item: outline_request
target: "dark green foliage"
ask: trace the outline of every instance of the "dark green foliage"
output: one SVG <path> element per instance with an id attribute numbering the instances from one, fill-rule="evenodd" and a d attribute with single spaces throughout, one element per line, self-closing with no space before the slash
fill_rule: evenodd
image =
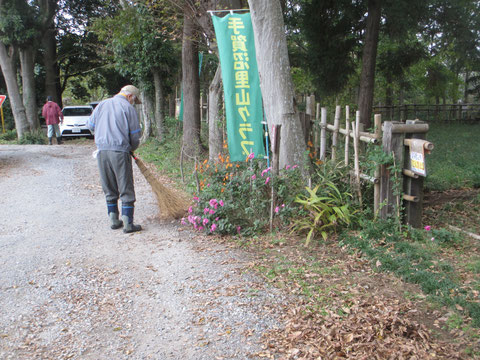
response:
<path id="1" fill-rule="evenodd" d="M 304 2 L 300 12 L 299 20 L 307 43 L 307 51 L 305 59 L 315 78 L 317 88 L 322 94 L 331 95 L 340 92 L 348 83 L 349 77 L 354 73 L 356 66 L 354 53 L 359 53 L 358 43 L 361 36 L 360 31 L 364 25 L 362 17 L 365 11 L 364 2 L 353 2 L 346 0 L 337 1 L 333 0 L 325 1 L 313 0 Z"/>
<path id="2" fill-rule="evenodd" d="M 46 144 L 46 138 L 43 132 L 43 130 L 39 129 L 39 130 L 28 132 L 20 139 L 19 138 L 18 143 L 22 145 L 33 144 L 37 144 L 42 145 Z"/>
<path id="3" fill-rule="evenodd" d="M 0 140 L 8 141 L 12 141 L 17 139 L 17 134 L 15 129 L 7 131 L 4 133 L 0 133 Z"/>

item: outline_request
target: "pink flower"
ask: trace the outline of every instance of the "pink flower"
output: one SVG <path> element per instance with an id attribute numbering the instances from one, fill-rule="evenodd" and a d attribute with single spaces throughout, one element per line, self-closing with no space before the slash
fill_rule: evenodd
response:
<path id="1" fill-rule="evenodd" d="M 196 221 L 194 221 L 194 216 L 190 215 L 187 217 L 189 223 L 193 223 L 192 224 Z"/>
<path id="2" fill-rule="evenodd" d="M 204 218 L 202 224 L 203 222 L 203 224 L 205 227 L 207 223 L 208 225 L 209 219 L 208 218 Z"/>
<path id="3" fill-rule="evenodd" d="M 255 174 L 251 176 L 251 179 L 254 180 L 256 179 L 256 175 Z"/>
<path id="4" fill-rule="evenodd" d="M 194 201 L 199 201 L 199 198 L 195 196 L 193 198 Z"/>
<path id="5" fill-rule="evenodd" d="M 265 174 L 266 173 L 271 170 L 271 167 L 267 167 L 269 168 L 265 169 L 261 172 L 261 173 L 262 178 Z"/>
<path id="6" fill-rule="evenodd" d="M 237 226 L 237 233 L 240 233 L 241 229 L 241 226 Z"/>
<path id="7" fill-rule="evenodd" d="M 280 211 L 280 210 L 278 206 L 277 207 L 276 206 L 274 210 L 276 214 L 277 213 Z"/>
<path id="8" fill-rule="evenodd" d="M 265 181 L 265 184 L 268 184 L 269 180 L 270 182 L 270 177 L 267 177 Z"/>
<path id="9" fill-rule="evenodd" d="M 290 165 L 286 165 L 285 169 L 288 170 L 290 167 Z"/>
<path id="10" fill-rule="evenodd" d="M 182 223 L 180 224 L 185 225 L 187 224 L 184 217 L 183 219 L 182 217 L 181 222 Z"/>
<path id="11" fill-rule="evenodd" d="M 193 212 L 193 208 L 191 205 L 188 209 L 188 213 L 192 213 Z"/>
<path id="12" fill-rule="evenodd" d="M 423 228 L 427 231 L 430 231 L 431 230 L 431 226 L 428 225 Z"/>
<path id="13" fill-rule="evenodd" d="M 435 239 L 433 236 L 431 239 L 432 243 Z"/>
<path id="14" fill-rule="evenodd" d="M 210 183 L 209 182 L 206 186 L 206 187 L 210 187 Z"/>
<path id="15" fill-rule="evenodd" d="M 210 212 L 208 211 L 211 210 L 207 207 L 203 209 L 205 210 L 203 211 L 205 215 L 206 214 Z"/>
<path id="16" fill-rule="evenodd" d="M 255 155 L 252 151 L 252 153 L 248 155 L 248 160 L 250 160 L 254 158 L 255 156 Z"/>
<path id="17" fill-rule="evenodd" d="M 204 229 L 203 226 L 201 226 L 197 228 L 199 229 L 197 230 L 202 231 Z"/>
<path id="18" fill-rule="evenodd" d="M 209 214 L 211 215 L 215 214 L 215 210 L 211 209 L 210 208 Z"/>
<path id="19" fill-rule="evenodd" d="M 219 203 L 219 205 L 223 207 L 224 205 L 224 204 L 223 200 L 220 200 Z"/>
<path id="20" fill-rule="evenodd" d="M 219 217 L 217 217 L 216 216 L 215 221 L 218 221 L 219 219 Z"/>
<path id="21" fill-rule="evenodd" d="M 285 204 L 282 204 L 281 207 L 284 208 L 285 206 Z"/>
<path id="22" fill-rule="evenodd" d="M 292 170 L 298 167 L 298 165 L 294 165 L 292 168 Z"/>
<path id="23" fill-rule="evenodd" d="M 216 206 L 218 203 L 216 199 L 211 199 L 209 202 L 210 206 L 215 207 L 216 207 Z"/>
<path id="24" fill-rule="evenodd" d="M 211 226 L 211 230 L 210 228 L 211 232 L 214 232 L 216 230 L 217 226 L 216 224 L 212 224 Z"/>

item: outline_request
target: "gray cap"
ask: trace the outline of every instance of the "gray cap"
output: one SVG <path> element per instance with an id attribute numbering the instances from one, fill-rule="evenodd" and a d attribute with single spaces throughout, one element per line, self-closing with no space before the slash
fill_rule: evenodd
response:
<path id="1" fill-rule="evenodd" d="M 124 92 L 123 93 L 135 95 L 136 98 L 135 103 L 137 104 L 141 104 L 140 97 L 140 90 L 136 87 L 132 85 L 127 85 L 123 87 L 120 92 Z"/>

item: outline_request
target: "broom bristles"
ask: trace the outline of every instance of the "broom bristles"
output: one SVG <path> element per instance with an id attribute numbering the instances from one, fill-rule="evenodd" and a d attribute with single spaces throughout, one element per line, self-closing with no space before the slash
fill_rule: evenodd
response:
<path id="1" fill-rule="evenodd" d="M 184 215 L 189 205 L 187 201 L 162 184 L 156 177 L 152 171 L 147 167 L 141 159 L 135 158 L 136 163 L 145 178 L 152 188 L 158 203 L 160 214 L 164 217 L 178 219 Z"/>

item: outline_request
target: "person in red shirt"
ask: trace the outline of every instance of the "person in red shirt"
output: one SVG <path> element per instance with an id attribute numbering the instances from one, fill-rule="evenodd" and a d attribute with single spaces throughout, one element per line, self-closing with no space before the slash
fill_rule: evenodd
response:
<path id="1" fill-rule="evenodd" d="M 58 104 L 53 101 L 51 96 L 47 96 L 47 101 L 43 107 L 42 111 L 42 115 L 45 119 L 46 123 L 48 127 L 48 133 L 49 145 L 52 145 L 52 139 L 55 132 L 58 145 L 62 144 L 62 139 L 59 127 L 59 123 L 63 122 L 63 114 Z"/>

